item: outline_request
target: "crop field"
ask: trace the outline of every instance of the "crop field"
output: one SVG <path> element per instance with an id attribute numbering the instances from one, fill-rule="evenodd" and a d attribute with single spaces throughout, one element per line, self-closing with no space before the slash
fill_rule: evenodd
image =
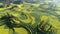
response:
<path id="1" fill-rule="evenodd" d="M 54 3 L 54 5 L 51 1 L 51 3 L 46 2 L 42 3 L 44 2 L 36 3 L 30 3 L 24 2 L 19 4 L 10 3 L 9 5 L 3 4 L 5 3 L 0 3 L 0 34 L 60 34 L 60 3 Z"/>

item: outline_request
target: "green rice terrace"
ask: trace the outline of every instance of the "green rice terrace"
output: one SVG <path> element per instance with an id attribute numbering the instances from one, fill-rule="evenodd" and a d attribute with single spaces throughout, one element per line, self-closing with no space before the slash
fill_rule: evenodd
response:
<path id="1" fill-rule="evenodd" d="M 60 7 L 59 3 L 54 4 L 46 2 L 42 3 L 44 2 L 38 3 L 30 3 L 24 2 L 19 4 L 10 3 L 9 5 L 3 4 L 5 3 L 0 3 L 0 34 L 60 34 Z"/>

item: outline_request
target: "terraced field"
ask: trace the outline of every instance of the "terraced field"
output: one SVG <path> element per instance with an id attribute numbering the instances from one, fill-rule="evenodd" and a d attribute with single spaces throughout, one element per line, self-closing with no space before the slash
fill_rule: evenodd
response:
<path id="1" fill-rule="evenodd" d="M 49 4 L 50 3 L 44 3 L 34 4 L 23 2 L 25 3 L 19 4 L 14 4 L 12 3 L 7 7 L 0 8 L 0 32 L 1 30 L 0 34 L 56 34 L 60 34 L 59 31 L 60 33 L 60 8 L 58 3 L 57 6 Z M 4 32 L 5 33 L 3 33 L 3 32 Z"/>

